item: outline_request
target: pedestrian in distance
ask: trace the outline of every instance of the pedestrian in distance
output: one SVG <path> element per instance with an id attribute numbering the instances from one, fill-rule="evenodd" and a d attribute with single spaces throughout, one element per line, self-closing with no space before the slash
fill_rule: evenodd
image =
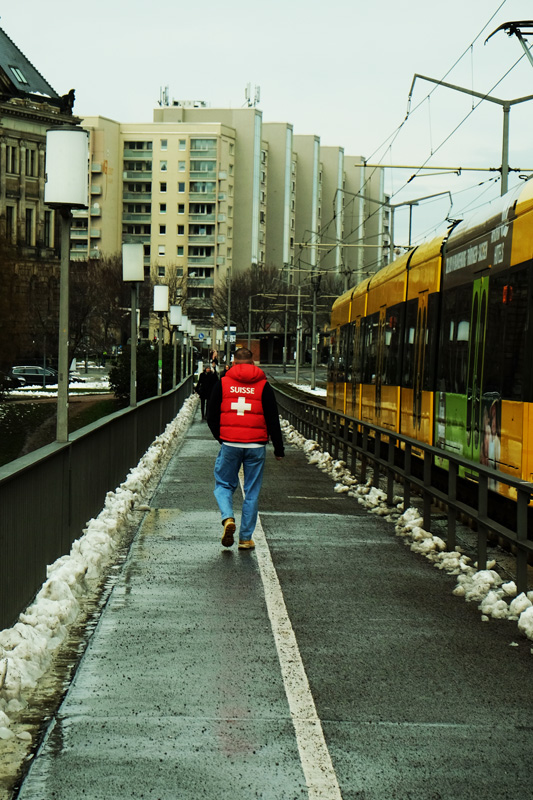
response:
<path id="1" fill-rule="evenodd" d="M 214 386 L 218 383 L 218 378 L 216 372 L 212 371 L 211 367 L 207 366 L 200 375 L 198 382 L 195 388 L 195 392 L 199 395 L 201 402 L 201 408 L 202 420 L 207 418 L 207 409 L 210 396 Z"/>
<path id="2" fill-rule="evenodd" d="M 214 495 L 220 510 L 224 530 L 221 541 L 224 548 L 233 546 L 236 526 L 233 508 L 233 496 L 238 484 L 239 471 L 242 464 L 244 475 L 244 497 L 240 527 L 238 548 L 242 550 L 253 549 L 255 545 L 252 537 L 257 521 L 259 496 L 262 484 L 267 444 L 270 437 L 274 448 L 274 456 L 279 462 L 284 456 L 284 448 L 276 400 L 272 389 L 263 371 L 254 364 L 252 352 L 244 347 L 236 351 L 233 365 L 213 389 L 208 408 L 208 424 L 213 435 L 221 445 L 214 467 L 215 486 Z"/>

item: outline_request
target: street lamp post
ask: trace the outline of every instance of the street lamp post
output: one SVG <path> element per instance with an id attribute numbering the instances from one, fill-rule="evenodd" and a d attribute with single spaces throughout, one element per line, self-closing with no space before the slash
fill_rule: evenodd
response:
<path id="1" fill-rule="evenodd" d="M 182 308 L 178 305 L 170 305 L 170 324 L 173 325 L 173 388 L 175 388 L 177 384 L 177 331 L 182 322 Z M 180 375 L 180 381 L 181 379 L 181 373 Z"/>
<path id="2" fill-rule="evenodd" d="M 159 331 L 158 354 L 158 369 L 157 392 L 158 397 L 162 395 L 162 374 L 163 352 L 163 314 L 168 312 L 169 308 L 169 289 L 168 285 L 154 285 L 154 312 L 157 312 L 159 316 Z"/>
<path id="3" fill-rule="evenodd" d="M 69 371 L 69 284 L 71 212 L 73 208 L 88 208 L 88 133 L 81 128 L 66 126 L 47 131 L 46 142 L 46 179 L 44 197 L 45 204 L 59 210 L 61 223 L 60 301 L 59 318 L 58 375 L 57 419 L 56 438 L 58 442 L 68 442 L 68 393 Z"/>
<path id="4" fill-rule="evenodd" d="M 131 284 L 131 314 L 130 337 L 130 406 L 135 407 L 137 403 L 137 342 L 138 338 L 137 321 L 137 299 L 138 283 L 144 281 L 144 259 L 142 243 L 122 243 L 122 258 L 123 280 Z"/>

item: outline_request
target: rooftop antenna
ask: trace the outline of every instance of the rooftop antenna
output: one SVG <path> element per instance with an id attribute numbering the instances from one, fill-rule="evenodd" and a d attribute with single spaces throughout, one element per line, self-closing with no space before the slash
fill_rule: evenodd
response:
<path id="1" fill-rule="evenodd" d="M 511 21 L 502 24 L 491 33 L 485 41 L 485 45 L 491 37 L 500 30 L 505 30 L 509 36 L 515 35 L 518 39 L 531 65 L 533 66 L 533 57 L 525 39 L 524 36 L 528 36 L 533 34 L 533 21 Z M 522 29 L 530 29 L 524 35 Z"/>
<path id="2" fill-rule="evenodd" d="M 169 106 L 169 87 L 168 85 L 164 87 L 160 87 L 160 98 L 158 102 L 159 106 Z"/>
<path id="3" fill-rule="evenodd" d="M 254 86 L 254 90 L 253 101 L 252 98 L 251 83 L 248 83 L 245 89 L 245 105 L 250 108 L 251 107 L 256 107 L 260 101 L 260 86 Z"/>

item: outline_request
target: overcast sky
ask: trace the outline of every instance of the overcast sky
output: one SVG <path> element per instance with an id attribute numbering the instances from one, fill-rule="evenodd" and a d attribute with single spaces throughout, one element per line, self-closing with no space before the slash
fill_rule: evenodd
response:
<path id="1" fill-rule="evenodd" d="M 533 94 L 533 70 L 517 38 L 500 31 L 484 46 L 485 38 L 503 22 L 533 18 L 533 3 L 523 0 L 451 0 L 440 4 L 419 0 L 320 0 L 269 0 L 268 4 L 239 0 L 191 2 L 163 0 L 94 0 L 82 6 L 69 0 L 28 0 L 3 6 L 0 25 L 59 94 L 76 90 L 75 112 L 81 116 L 98 114 L 126 122 L 150 121 L 162 87 L 169 86 L 170 99 L 204 99 L 213 107 L 243 107 L 246 84 L 261 86 L 260 107 L 265 121 L 291 121 L 297 134 L 319 134 L 323 145 L 341 145 L 347 153 L 389 165 L 433 165 L 437 167 L 500 167 L 502 143 L 502 107 L 485 101 L 472 113 L 472 97 L 440 87 L 428 95 L 435 85 L 416 79 L 409 117 L 393 142 L 392 136 L 406 118 L 409 92 L 415 72 L 507 100 Z M 454 217 L 500 195 L 500 185 L 489 172 L 419 176 L 404 186 L 415 170 L 387 169 L 385 187 L 396 203 L 442 191 L 452 191 Z M 515 106 L 510 115 L 510 166 L 533 170 L 533 101 Z M 447 195 L 424 204 L 413 212 L 413 238 L 428 235 L 450 213 Z M 406 208 L 396 212 L 399 236 L 405 236 Z M 442 143 L 470 112 L 458 131 L 441 147 Z M 498 82 L 522 55 L 522 60 L 502 82 Z M 466 50 L 466 55 L 449 71 Z"/>

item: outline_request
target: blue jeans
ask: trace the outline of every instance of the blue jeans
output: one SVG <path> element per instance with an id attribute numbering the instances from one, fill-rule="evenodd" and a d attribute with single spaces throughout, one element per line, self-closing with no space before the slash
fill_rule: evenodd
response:
<path id="1" fill-rule="evenodd" d="M 244 496 L 239 537 L 240 542 L 250 540 L 255 529 L 258 513 L 258 505 L 259 495 L 262 483 L 266 452 L 266 446 L 251 448 L 232 447 L 222 443 L 214 468 L 215 484 L 214 494 L 221 513 L 222 521 L 230 517 L 234 518 L 233 505 L 233 495 L 238 485 L 238 474 L 242 463 L 244 474 Z"/>

